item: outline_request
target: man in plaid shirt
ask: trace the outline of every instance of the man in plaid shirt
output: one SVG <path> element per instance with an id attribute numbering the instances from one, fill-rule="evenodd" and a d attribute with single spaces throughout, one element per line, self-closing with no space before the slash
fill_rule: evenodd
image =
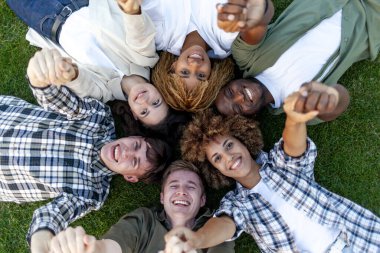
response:
<path id="1" fill-rule="evenodd" d="M 255 240 L 262 252 L 374 252 L 380 252 L 380 220 L 376 215 L 351 201 L 335 194 L 320 186 L 314 179 L 314 164 L 317 153 L 315 144 L 307 137 L 306 122 L 314 118 L 327 104 L 323 102 L 323 97 L 336 95 L 327 91 L 312 91 L 318 100 L 308 98 L 309 91 L 304 87 L 298 92 L 291 95 L 285 100 L 284 109 L 287 115 L 283 137 L 268 154 L 260 152 L 255 160 L 252 156 L 252 150 L 248 150 L 247 141 L 243 140 L 242 130 L 235 130 L 236 126 L 225 123 L 229 127 L 226 133 L 213 136 L 214 132 L 221 133 L 220 129 L 207 132 L 211 124 L 196 118 L 185 130 L 181 148 L 195 135 L 200 136 L 198 143 L 190 143 L 205 150 L 203 154 L 198 153 L 198 157 L 205 157 L 208 161 L 202 165 L 210 167 L 210 181 L 220 172 L 222 177 L 232 178 L 238 182 L 236 188 L 225 195 L 214 217 L 195 233 L 183 227 L 174 229 L 166 236 L 167 242 L 173 240 L 173 236 L 183 238 L 183 242 L 169 248 L 168 243 L 165 253 L 182 252 L 191 252 L 195 249 L 210 247 L 226 240 L 234 240 L 243 232 L 250 234 Z M 216 122 L 218 116 L 214 116 L 209 122 Z M 201 121 L 203 126 L 196 125 Z M 225 122 L 231 121 L 225 118 Z M 200 163 L 202 158 L 198 158 Z"/>
<path id="2" fill-rule="evenodd" d="M 170 150 L 167 144 L 159 140 L 137 136 L 132 136 L 115 140 L 115 128 L 111 112 L 108 106 L 92 98 L 80 99 L 66 87 L 61 85 L 79 75 L 72 64 L 47 57 L 35 57 L 29 61 L 28 75 L 33 92 L 38 102 L 43 108 L 26 102 L 18 98 L 9 96 L 0 96 L 0 201 L 9 201 L 18 203 L 44 200 L 54 198 L 51 202 L 35 210 L 27 237 L 31 245 L 31 252 L 49 252 L 49 242 L 53 236 L 67 227 L 70 223 L 91 211 L 100 209 L 108 195 L 112 175 L 121 174 L 127 181 L 134 182 L 141 180 L 147 182 L 159 179 L 160 173 L 170 158 Z"/>

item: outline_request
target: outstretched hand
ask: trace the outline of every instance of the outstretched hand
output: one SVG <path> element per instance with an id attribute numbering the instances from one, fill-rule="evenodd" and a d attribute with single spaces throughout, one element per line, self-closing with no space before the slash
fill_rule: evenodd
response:
<path id="1" fill-rule="evenodd" d="M 70 58 L 62 57 L 58 51 L 54 49 L 53 50 L 47 49 L 43 49 L 40 51 L 36 52 L 34 56 L 30 59 L 27 70 L 27 74 L 32 85 L 36 87 L 40 87 L 42 88 L 47 86 L 53 84 L 58 86 L 69 82 L 75 79 L 78 74 L 78 70 L 76 65 L 72 62 Z"/>
<path id="2" fill-rule="evenodd" d="M 264 19 L 265 13 L 267 6 L 269 0 L 229 0 L 226 4 L 217 4 L 218 20 L 218 26 L 222 29 L 227 32 L 235 32 L 239 31 L 242 32 L 250 29 L 261 23 Z"/>
<path id="3" fill-rule="evenodd" d="M 87 235 L 85 231 L 82 227 L 75 227 L 77 228 L 68 227 L 67 229 L 61 232 L 52 238 L 50 247 L 51 249 L 50 253 L 93 253 L 100 252 L 96 247 L 96 238 L 93 236 Z"/>
<path id="4" fill-rule="evenodd" d="M 141 9 L 140 7 L 142 0 L 117 0 L 118 4 L 124 13 L 131 15 L 136 15 L 141 14 Z"/>
<path id="5" fill-rule="evenodd" d="M 179 227 L 173 229 L 165 235 L 166 246 L 164 251 L 160 251 L 159 253 L 196 253 L 196 240 L 195 233 L 189 229 L 184 227 Z"/>

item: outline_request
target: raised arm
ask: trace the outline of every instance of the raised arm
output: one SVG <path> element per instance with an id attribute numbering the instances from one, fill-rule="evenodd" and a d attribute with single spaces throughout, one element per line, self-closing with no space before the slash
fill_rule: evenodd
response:
<path id="1" fill-rule="evenodd" d="M 215 217 L 208 220 L 203 227 L 198 230 L 199 231 L 194 232 L 189 229 L 184 227 L 176 228 L 170 231 L 165 237 L 165 241 L 168 242 L 174 235 L 186 243 L 183 244 L 175 244 L 178 246 L 183 248 L 184 252 L 190 252 L 195 249 L 209 248 L 219 244 L 229 239 L 231 239 L 235 232 L 236 228 L 234 222 L 230 217 L 226 216 L 222 216 L 220 217 Z M 165 249 L 165 253 L 180 252 L 171 244 L 167 244 L 167 246 Z"/>
<path id="2" fill-rule="evenodd" d="M 55 236 L 51 240 L 51 253 L 121 253 L 122 251 L 118 243 L 110 239 L 98 240 L 93 236 L 87 234 L 85 230 L 81 227 L 72 228 L 71 226 L 66 229 Z"/>
<path id="3" fill-rule="evenodd" d="M 283 107 L 286 115 L 285 127 L 283 131 L 284 150 L 286 154 L 293 157 L 297 157 L 302 155 L 306 151 L 307 145 L 306 138 L 307 140 L 307 133 L 306 122 L 314 118 L 318 115 L 318 110 L 311 110 L 305 114 L 303 111 L 308 94 L 305 90 L 301 92 L 296 92 L 292 94 L 286 98 Z"/>
<path id="4" fill-rule="evenodd" d="M 62 194 L 49 203 L 35 210 L 31 224 L 28 233 L 27 238 L 30 243 L 32 253 L 46 253 L 41 249 L 50 249 L 50 239 L 64 229 L 71 223 L 89 211 L 97 208 L 101 204 L 95 200 L 86 199 L 65 193 Z"/>
<path id="5" fill-rule="evenodd" d="M 70 58 L 62 57 L 56 49 L 43 49 L 40 51 L 36 52 L 29 62 L 27 72 L 31 85 L 36 88 L 43 89 L 51 85 L 59 87 L 63 85 L 67 87 L 81 98 L 90 97 L 97 99 L 103 102 L 107 102 L 114 99 L 125 100 L 125 96 L 115 97 L 114 96 L 111 90 L 121 89 L 118 93 L 122 94 L 120 83 L 122 79 L 116 71 L 109 69 L 88 65 L 78 65 L 72 62 Z"/>
<path id="6" fill-rule="evenodd" d="M 225 5 L 218 5 L 217 9 L 218 11 L 218 26 L 226 32 L 233 32 L 240 31 L 241 38 L 247 43 L 252 45 L 259 44 L 265 36 L 268 25 L 272 19 L 274 14 L 274 6 L 271 0 L 230 0 Z"/>
<path id="7" fill-rule="evenodd" d="M 124 15 L 124 25 L 126 32 L 126 46 L 132 49 L 136 53 L 130 55 L 131 59 L 129 60 L 133 63 L 146 67 L 154 67 L 154 66 L 158 60 L 158 56 L 156 52 L 155 41 L 156 30 L 154 25 L 150 17 L 143 11 L 141 11 L 141 0 L 117 0 L 118 4 L 120 8 L 126 15 Z"/>

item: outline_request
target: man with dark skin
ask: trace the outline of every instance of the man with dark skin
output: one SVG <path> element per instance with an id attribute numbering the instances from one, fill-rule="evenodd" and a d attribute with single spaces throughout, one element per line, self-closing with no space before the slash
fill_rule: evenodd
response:
<path id="1" fill-rule="evenodd" d="M 252 1 L 231 0 L 219 9 L 219 27 L 227 31 L 240 31 L 240 35 L 233 44 L 232 54 L 243 74 L 244 79 L 233 80 L 220 91 L 215 103 L 220 113 L 227 115 L 239 114 L 244 115 L 255 115 L 264 107 L 280 108 L 286 96 L 302 87 L 308 92 L 303 112 L 307 112 L 318 107 L 321 113 L 317 117 L 323 121 L 331 121 L 344 112 L 349 103 L 349 94 L 345 87 L 336 83 L 346 70 L 355 62 L 368 58 L 372 60 L 376 59 L 379 52 L 380 32 L 373 27 L 380 19 L 379 11 L 380 7 L 379 3 L 367 3 L 352 1 L 341 2 L 315 1 L 293 1 L 272 25 L 268 25 L 274 14 L 274 8 L 271 1 Z M 254 14 L 252 4 L 260 2 L 265 8 L 264 14 Z"/>

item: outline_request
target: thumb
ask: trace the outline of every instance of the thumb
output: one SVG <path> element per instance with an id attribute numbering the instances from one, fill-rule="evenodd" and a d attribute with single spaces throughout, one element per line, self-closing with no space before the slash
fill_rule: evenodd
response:
<path id="1" fill-rule="evenodd" d="M 65 80 L 72 81 L 76 76 L 77 75 L 76 70 L 73 64 L 66 61 L 62 61 L 60 65 L 60 69 L 62 74 L 62 76 Z"/>
<path id="2" fill-rule="evenodd" d="M 308 121 L 315 118 L 319 113 L 319 111 L 313 110 L 315 111 L 311 111 L 305 114 L 304 113 L 304 117 L 305 121 Z"/>
<path id="3" fill-rule="evenodd" d="M 90 253 L 91 252 L 95 252 L 96 238 L 94 236 L 88 235 L 84 235 L 83 239 L 84 245 L 85 243 L 86 252 Z"/>

